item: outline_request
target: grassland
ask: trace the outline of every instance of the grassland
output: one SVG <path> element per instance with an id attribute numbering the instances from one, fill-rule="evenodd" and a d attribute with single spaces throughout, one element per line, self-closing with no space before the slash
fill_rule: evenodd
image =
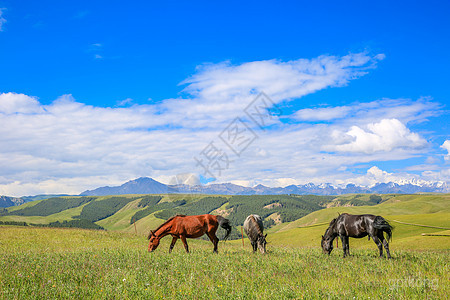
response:
<path id="1" fill-rule="evenodd" d="M 363 249 L 352 251 L 352 256 L 342 260 L 340 253 L 333 252 L 330 256 L 323 255 L 318 247 L 312 248 L 285 247 L 268 244 L 268 255 L 252 254 L 248 242 L 243 249 L 240 241 L 219 242 L 219 254 L 212 254 L 212 246 L 209 242 L 200 240 L 189 240 L 192 253 L 186 255 L 181 244 L 177 244 L 172 254 L 168 254 L 169 238 L 163 239 L 160 247 L 153 253 L 146 253 L 147 240 L 143 236 L 116 232 L 72 229 L 10 227 L 0 227 L 0 299 L 250 299 L 369 299 L 443 299 L 449 295 L 449 276 L 448 263 L 450 256 L 449 250 L 435 251 L 414 251 L 396 250 L 392 260 L 377 258 L 374 249 L 367 250 Z"/>
<path id="2" fill-rule="evenodd" d="M 363 214 L 367 213 L 381 215 L 391 222 L 394 227 L 392 249 L 415 250 L 440 250 L 450 249 L 450 237 L 434 236 L 425 236 L 421 234 L 447 234 L 445 229 L 406 225 L 398 222 L 428 225 L 438 227 L 450 228 L 450 195 L 392 195 L 389 200 L 374 206 L 332 207 L 314 212 L 293 222 L 280 224 L 270 229 L 268 238 L 274 245 L 298 247 L 316 247 L 320 241 L 320 237 L 325 231 L 328 226 L 329 221 L 336 217 L 340 213 Z M 350 239 L 350 249 L 376 249 L 375 243 L 366 239 Z"/>
<path id="3" fill-rule="evenodd" d="M 181 243 L 177 244 L 173 253 L 167 254 L 170 238 L 163 239 L 160 248 L 152 254 L 146 252 L 147 241 L 144 235 L 163 222 L 153 213 L 130 225 L 130 220 L 135 213 L 143 209 L 138 204 L 144 196 L 130 195 L 126 204 L 112 215 L 96 222 L 109 231 L 28 227 L 0 226 L 0 299 L 212 299 L 319 299 L 445 299 L 449 293 L 449 279 L 450 237 L 421 235 L 426 234 L 450 235 L 450 230 L 402 224 L 410 223 L 450 228 L 450 195 L 384 195 L 382 204 L 373 205 L 369 196 L 351 195 L 341 196 L 328 203 L 329 208 L 318 210 L 292 222 L 282 223 L 268 229 L 268 255 L 253 254 L 246 239 L 244 249 L 241 240 L 220 242 L 218 255 L 213 255 L 211 242 L 200 240 L 189 240 L 191 253 L 186 255 Z M 378 259 L 376 245 L 366 239 L 350 239 L 350 257 L 342 259 L 342 248 L 335 249 L 330 256 L 323 256 L 319 248 L 320 238 L 331 219 L 344 212 L 357 214 L 368 213 L 382 215 L 394 225 L 393 240 L 390 244 L 393 260 Z M 0 217 L 0 221 L 20 221 L 43 224 L 56 221 L 72 220 L 79 216 L 86 204 L 48 215 L 6 215 Z M 186 200 L 189 205 L 207 196 L 165 195 L 161 202 Z M 8 209 L 12 211 L 34 206 L 43 200 Z M 218 209 L 227 210 L 229 203 L 225 203 Z M 94 201 L 107 201 L 106 197 L 97 197 Z M 363 206 L 347 206 L 356 203 Z"/>

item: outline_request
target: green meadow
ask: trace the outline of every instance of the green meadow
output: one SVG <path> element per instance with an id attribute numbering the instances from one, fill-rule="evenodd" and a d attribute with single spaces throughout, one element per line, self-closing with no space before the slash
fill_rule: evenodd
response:
<path id="1" fill-rule="evenodd" d="M 192 253 L 186 254 L 181 242 L 177 243 L 172 254 L 167 254 L 171 238 L 165 237 L 156 252 L 148 253 L 146 234 L 163 222 L 156 211 L 138 219 L 135 223 L 131 222 L 136 213 L 142 211 L 143 195 L 131 195 L 111 200 L 111 197 L 98 197 L 87 204 L 77 197 L 68 200 L 82 205 L 74 207 L 64 207 L 59 211 L 52 205 L 45 206 L 45 200 L 37 201 L 17 207 L 8 208 L 8 212 L 23 211 L 22 215 L 7 214 L 0 217 L 0 221 L 19 221 L 38 224 L 69 220 L 84 214 L 107 230 L 94 230 L 24 226 L 0 226 L 0 299 L 227 299 L 445 299 L 450 294 L 449 287 L 450 229 L 450 195 L 384 195 L 381 204 L 370 203 L 369 195 L 353 195 L 341 196 L 326 203 L 329 208 L 317 210 L 293 221 L 280 223 L 268 229 L 268 254 L 252 253 L 248 240 L 232 240 L 219 243 L 219 254 L 212 254 L 212 243 L 204 240 L 188 240 Z M 343 212 L 357 214 L 368 213 L 382 215 L 395 226 L 390 247 L 393 259 L 378 258 L 376 244 L 366 239 L 350 239 L 350 257 L 343 259 L 341 244 L 328 256 L 321 254 L 320 239 L 331 219 Z M 186 200 L 188 207 L 206 195 L 188 198 L 183 195 L 168 195 L 162 197 L 161 203 Z M 111 213 L 99 210 L 105 203 L 123 203 Z M 222 204 L 216 211 L 229 212 L 231 203 Z M 240 232 L 240 224 L 233 224 L 236 232 Z M 223 236 L 223 230 L 219 229 L 218 236 Z M 91 210 L 84 209 L 88 205 L 93 206 Z M 29 212 L 38 212 L 42 215 L 33 215 Z M 67 202 L 56 202 L 65 206 Z M 43 208 L 52 210 L 47 213 Z"/>
<path id="2" fill-rule="evenodd" d="M 3 226 L 0 230 L 0 299 L 250 299 L 443 299 L 449 295 L 449 274 L 448 263 L 450 256 L 448 251 L 417 251 L 395 250 L 395 242 L 392 246 L 394 258 L 390 260 L 377 258 L 374 249 L 355 249 L 350 257 L 344 259 L 337 253 L 327 256 L 323 255 L 318 247 L 310 248 L 283 247 L 269 244 L 267 255 L 253 254 L 247 240 L 244 248 L 241 241 L 219 242 L 219 254 L 212 254 L 212 244 L 202 240 L 188 240 L 192 253 L 186 254 L 181 244 L 177 244 L 173 253 L 168 254 L 169 238 L 163 239 L 159 248 L 153 253 L 146 252 L 147 240 L 142 236 L 124 233 L 80 229 L 34 228 Z"/>
<path id="3" fill-rule="evenodd" d="M 330 221 L 340 213 L 381 215 L 389 221 L 394 227 L 392 249 L 413 250 L 450 250 L 450 237 L 438 235 L 449 235 L 450 231 L 442 228 L 450 228 L 450 195 L 445 195 L 396 195 L 381 204 L 370 206 L 332 207 L 314 212 L 293 222 L 279 224 L 269 230 L 269 239 L 273 244 L 281 246 L 310 247 L 317 247 L 320 243 L 320 237 L 325 231 Z M 350 250 L 355 249 L 377 249 L 374 243 L 365 239 L 350 239 Z M 408 225 L 403 223 L 431 226 L 438 228 Z"/>

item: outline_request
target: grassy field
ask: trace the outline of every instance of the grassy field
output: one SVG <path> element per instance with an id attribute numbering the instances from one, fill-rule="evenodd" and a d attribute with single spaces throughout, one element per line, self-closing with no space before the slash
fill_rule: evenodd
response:
<path id="1" fill-rule="evenodd" d="M 177 244 L 172 254 L 168 254 L 169 238 L 163 239 L 159 248 L 154 253 L 146 253 L 147 241 L 143 236 L 118 232 L 68 229 L 12 227 L 0 227 L 0 299 L 7 299 L 214 299 L 316 299 L 321 298 L 340 299 L 444 299 L 450 294 L 448 261 L 450 257 L 449 249 L 438 251 L 409 251 L 396 249 L 394 239 L 392 260 L 377 258 L 375 249 L 354 249 L 350 257 L 343 259 L 340 253 L 334 252 L 329 256 L 322 255 L 319 248 L 304 248 L 284 247 L 269 243 L 267 255 L 253 254 L 247 241 L 244 249 L 240 241 L 219 242 L 219 254 L 213 254 L 211 242 L 189 239 L 191 254 L 185 254 L 181 243 Z"/>
<path id="2" fill-rule="evenodd" d="M 333 207 L 314 212 L 293 222 L 280 224 L 269 230 L 268 240 L 278 246 L 311 247 L 317 247 L 320 243 L 320 237 L 325 231 L 330 221 L 340 213 L 361 214 L 369 213 L 383 216 L 394 226 L 392 248 L 394 250 L 450 250 L 450 238 L 438 236 L 425 236 L 421 234 L 448 234 L 448 230 L 426 227 L 406 225 L 399 222 L 427 225 L 446 228 L 450 228 L 450 195 L 395 195 L 389 200 L 378 205 L 372 206 L 338 207 Z M 376 251 L 376 246 L 373 242 L 364 239 L 350 239 L 350 249 L 372 249 Z"/>

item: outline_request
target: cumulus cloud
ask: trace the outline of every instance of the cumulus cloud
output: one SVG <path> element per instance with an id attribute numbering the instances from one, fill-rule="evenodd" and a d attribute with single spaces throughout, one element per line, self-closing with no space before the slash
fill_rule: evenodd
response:
<path id="1" fill-rule="evenodd" d="M 174 176 L 173 176 L 168 180 L 164 180 L 164 179 L 160 182 L 164 182 L 170 185 L 177 185 L 181 184 L 195 186 L 195 185 L 199 185 L 201 184 L 199 176 L 195 174 L 191 173 L 181 173 L 183 174 L 178 174 Z"/>
<path id="2" fill-rule="evenodd" d="M 369 154 L 380 151 L 390 151 L 396 148 L 404 148 L 417 149 L 422 147 L 426 144 L 426 140 L 419 136 L 419 134 L 411 132 L 406 126 L 397 119 L 382 119 L 380 122 L 367 124 L 364 129 L 358 126 L 352 126 L 344 135 L 342 132 L 336 131 L 332 134 L 336 141 L 342 141 L 342 143 L 334 146 L 326 146 L 325 149 L 343 152 L 356 152 Z"/>
<path id="3" fill-rule="evenodd" d="M 347 178 L 346 183 L 350 182 L 358 185 L 371 187 L 378 183 L 390 183 L 405 184 L 409 183 L 420 184 L 429 184 L 437 180 L 430 180 L 429 176 L 426 177 L 415 174 L 409 174 L 404 172 L 396 173 L 392 173 L 385 171 L 381 169 L 376 166 L 372 166 L 367 170 L 366 174 L 360 176 L 356 176 Z"/>
<path id="4" fill-rule="evenodd" d="M 8 93 L 0 94 L 0 113 L 7 114 L 23 114 L 38 113 L 42 113 L 43 109 L 37 99 L 23 94 Z"/>
<path id="5" fill-rule="evenodd" d="M 441 146 L 441 148 L 445 149 L 447 152 L 448 153 L 444 156 L 445 160 L 450 160 L 450 140 L 446 140 Z"/>

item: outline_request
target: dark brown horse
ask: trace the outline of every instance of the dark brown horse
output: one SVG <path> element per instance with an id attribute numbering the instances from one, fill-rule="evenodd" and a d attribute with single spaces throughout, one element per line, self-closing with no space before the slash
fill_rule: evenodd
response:
<path id="1" fill-rule="evenodd" d="M 173 239 L 170 245 L 169 252 L 171 252 L 177 240 L 181 239 L 184 245 L 186 252 L 189 253 L 189 250 L 186 238 L 196 238 L 200 237 L 206 233 L 214 246 L 214 252 L 218 253 L 217 248 L 219 240 L 215 234 L 219 225 L 226 230 L 226 234 L 223 240 L 226 240 L 231 232 L 232 229 L 228 220 L 222 217 L 208 214 L 189 216 L 182 215 L 178 215 L 169 219 L 161 225 L 155 230 L 150 232 L 148 237 L 149 243 L 148 251 L 151 252 L 155 250 L 158 246 L 161 238 L 167 235 L 171 235 Z"/>
<path id="2" fill-rule="evenodd" d="M 391 259 L 388 241 L 392 236 L 392 226 L 382 217 L 368 214 L 362 215 L 352 215 L 344 213 L 332 220 L 322 239 L 321 245 L 324 253 L 329 255 L 333 249 L 333 240 L 339 236 L 342 242 L 344 257 L 350 254 L 349 251 L 349 237 L 358 238 L 369 236 L 369 241 L 371 237 L 379 248 L 380 256 L 381 258 L 383 255 L 383 245 L 386 250 L 387 257 Z M 384 232 L 387 232 L 387 241 L 384 237 Z"/>

